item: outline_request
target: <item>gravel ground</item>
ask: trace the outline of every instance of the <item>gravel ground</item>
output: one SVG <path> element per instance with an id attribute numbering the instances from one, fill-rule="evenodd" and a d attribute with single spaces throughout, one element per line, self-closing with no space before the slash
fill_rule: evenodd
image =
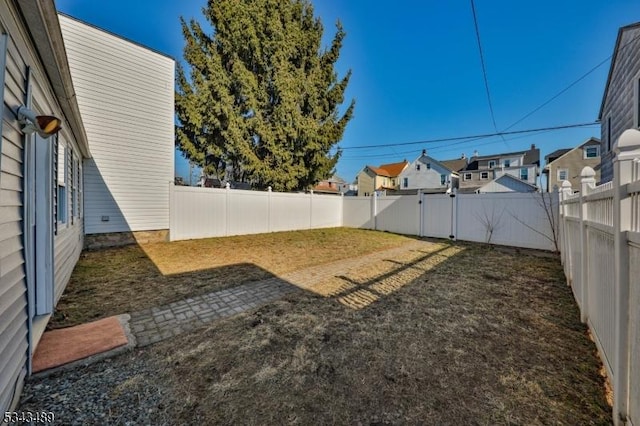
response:
<path id="1" fill-rule="evenodd" d="M 151 424 L 155 425 L 176 424 L 171 419 L 171 408 L 174 403 L 171 399 L 172 392 L 166 386 L 167 381 L 161 378 L 157 362 L 144 350 L 137 350 L 90 365 L 56 373 L 47 377 L 33 378 L 26 383 L 18 411 L 43 412 L 52 412 L 55 416 L 55 424 L 72 425 L 134 425 Z"/>

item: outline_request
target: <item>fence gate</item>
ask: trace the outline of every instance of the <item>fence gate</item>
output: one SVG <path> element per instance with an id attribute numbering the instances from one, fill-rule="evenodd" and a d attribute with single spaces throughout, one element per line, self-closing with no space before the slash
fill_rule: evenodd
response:
<path id="1" fill-rule="evenodd" d="M 456 218 L 457 198 L 455 194 L 421 194 L 421 231 L 420 235 L 423 236 L 454 239 L 456 235 Z"/>

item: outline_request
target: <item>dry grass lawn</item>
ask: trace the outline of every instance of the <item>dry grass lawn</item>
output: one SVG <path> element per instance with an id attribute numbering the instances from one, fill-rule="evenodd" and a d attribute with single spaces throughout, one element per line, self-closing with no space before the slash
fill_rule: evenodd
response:
<path id="1" fill-rule="evenodd" d="M 209 327 L 153 347 L 148 354 L 160 363 L 163 376 L 179 404 L 173 406 L 178 423 L 243 424 L 560 424 L 611 424 L 610 408 L 606 402 L 599 361 L 594 344 L 590 341 L 562 272 L 558 259 L 470 244 L 436 245 L 430 250 L 416 252 L 361 269 L 319 285 L 314 291 L 298 293 L 259 309 L 218 322 Z M 377 298 L 359 307 L 345 302 L 340 298 L 358 291 L 367 291 Z M 341 289 L 336 287 L 336 279 L 349 284 Z"/>
<path id="2" fill-rule="evenodd" d="M 414 239 L 393 234 L 346 228 L 333 228 L 304 231 L 286 232 L 139 245 L 84 252 L 58 305 L 54 317 L 48 326 L 52 328 L 66 327 L 113 315 L 136 311 L 165 304 L 194 295 L 202 294 L 250 281 L 259 280 L 293 271 L 298 269 L 396 247 Z"/>
<path id="3" fill-rule="evenodd" d="M 93 370 L 125 368 L 143 358 L 155 373 L 133 371 L 126 381 L 128 398 L 152 395 L 163 400 L 152 408 L 154 424 L 369 424 L 435 424 L 603 425 L 612 423 L 599 358 L 583 324 L 557 257 L 484 245 L 435 241 L 418 249 L 334 276 L 276 302 L 213 323 L 209 326 L 111 360 L 108 366 L 93 365 L 76 380 L 81 381 Z M 116 285 L 129 285 L 140 291 L 157 283 L 163 298 L 175 297 L 185 290 L 172 291 L 171 275 L 159 274 L 150 258 L 170 271 L 180 270 L 193 281 L 197 273 L 183 271 L 184 264 L 208 255 L 212 260 L 202 263 L 202 287 L 194 286 L 195 291 L 229 284 L 228 280 L 244 280 L 242 274 L 232 275 L 237 261 L 222 253 L 244 253 L 243 264 L 258 263 L 257 271 L 280 273 L 308 265 L 400 244 L 410 240 L 388 234 L 346 230 L 330 230 L 202 241 L 144 247 L 146 254 L 133 248 L 116 252 L 130 254 L 133 267 L 129 274 L 115 252 L 86 255 L 73 285 L 88 281 L 97 294 L 91 270 L 117 278 L 110 291 L 119 298 Z M 128 419 L 132 414 L 114 407 L 103 420 Z M 110 399 L 121 398 L 121 388 L 98 389 L 98 393 Z M 138 301 L 118 300 L 118 306 L 139 309 Z M 66 385 L 65 398 L 75 401 L 71 383 Z M 42 380 L 54 388 L 63 375 Z M 46 410 L 37 392 L 30 403 Z M 77 302 L 84 303 L 86 294 L 77 293 Z M 176 280 L 178 287 L 188 284 Z"/>

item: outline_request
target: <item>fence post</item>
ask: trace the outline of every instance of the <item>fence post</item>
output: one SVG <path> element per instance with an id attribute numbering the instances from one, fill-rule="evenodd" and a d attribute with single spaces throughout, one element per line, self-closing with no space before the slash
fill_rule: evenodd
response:
<path id="1" fill-rule="evenodd" d="M 630 378 L 628 369 L 630 352 L 629 339 L 629 253 L 627 237 L 627 233 L 631 228 L 631 200 L 628 195 L 627 186 L 633 179 L 632 172 L 633 161 L 640 156 L 640 131 L 632 128 L 622 133 L 618 140 L 613 162 L 614 174 L 614 198 L 613 202 L 614 210 L 613 220 L 614 230 L 614 254 L 615 264 L 614 268 L 615 302 L 616 317 L 615 322 L 615 340 L 614 393 L 613 416 L 615 424 L 625 423 L 628 415 Z"/>
<path id="2" fill-rule="evenodd" d="M 230 219 L 229 221 L 230 215 L 230 184 L 228 181 L 225 185 L 225 236 L 229 236 Z"/>
<path id="3" fill-rule="evenodd" d="M 595 186 L 595 171 L 590 167 L 587 166 L 582 169 L 581 174 L 580 209 L 580 229 L 581 265 L 580 281 L 581 293 L 581 322 L 586 323 L 589 315 L 588 310 L 588 298 L 590 281 L 589 278 L 589 266 L 588 262 L 589 256 L 589 242 L 586 222 L 589 218 L 588 213 L 588 207 L 584 197 L 589 194 L 590 190 Z"/>
<path id="4" fill-rule="evenodd" d="M 559 229 L 561 244 L 560 243 L 561 257 L 561 261 L 564 266 L 567 258 L 567 240 L 566 225 L 565 221 L 568 210 L 568 208 L 565 203 L 568 195 L 572 195 L 573 191 L 570 182 L 566 180 L 562 182 L 562 186 L 559 192 Z"/>
<path id="5" fill-rule="evenodd" d="M 309 205 L 310 209 L 309 216 L 309 229 L 312 229 L 313 221 L 313 190 L 310 190 L 309 193 L 309 201 L 310 199 Z"/>
<path id="6" fill-rule="evenodd" d="M 272 229 L 271 219 L 272 219 L 271 211 L 272 209 L 272 197 L 271 199 L 272 187 L 268 185 L 267 192 L 267 202 L 268 206 L 267 215 L 267 222 L 268 220 L 267 227 L 267 231 L 270 233 Z"/>

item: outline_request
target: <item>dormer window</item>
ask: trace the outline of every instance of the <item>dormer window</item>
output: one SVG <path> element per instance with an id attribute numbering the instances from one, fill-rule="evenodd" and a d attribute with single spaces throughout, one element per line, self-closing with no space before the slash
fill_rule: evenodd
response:
<path id="1" fill-rule="evenodd" d="M 496 161 L 494 160 L 489 160 L 488 165 L 489 168 L 491 169 L 495 168 L 496 164 Z"/>
<path id="2" fill-rule="evenodd" d="M 592 158 L 596 158 L 600 156 L 600 147 L 596 145 L 591 145 L 593 146 L 589 146 L 585 147 L 584 152 L 584 158 L 587 159 Z"/>

